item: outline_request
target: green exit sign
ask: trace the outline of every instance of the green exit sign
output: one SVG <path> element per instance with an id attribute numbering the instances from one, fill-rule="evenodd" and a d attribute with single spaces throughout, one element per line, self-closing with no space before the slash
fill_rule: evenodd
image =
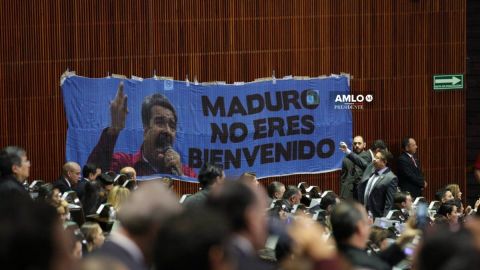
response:
<path id="1" fill-rule="evenodd" d="M 433 86 L 434 90 L 442 90 L 459 89 L 463 89 L 464 87 L 464 79 L 462 74 L 453 74 L 451 75 L 434 75 L 433 78 Z"/>

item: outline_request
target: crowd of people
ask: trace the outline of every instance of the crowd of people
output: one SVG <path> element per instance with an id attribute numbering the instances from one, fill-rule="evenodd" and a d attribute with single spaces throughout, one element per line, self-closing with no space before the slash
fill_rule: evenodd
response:
<path id="1" fill-rule="evenodd" d="M 393 269 L 476 269 L 480 263 L 480 199 L 472 206 L 463 206 L 461 187 L 453 183 L 439 190 L 434 201 L 429 203 L 421 195 L 427 185 L 416 153 L 417 147 L 415 140 L 410 137 L 402 141 L 403 152 L 398 158 L 396 174 L 389 168 L 392 156 L 383 140 L 376 140 L 367 151 L 363 137 L 355 136 L 352 150 L 343 142 L 339 148 L 345 153 L 340 180 L 340 194 L 301 182 L 296 186 L 288 186 L 276 181 L 265 186 L 258 182 L 255 172 L 245 172 L 237 180 L 225 181 L 225 173 L 221 167 L 207 163 L 198 172 L 199 191 L 181 200 L 172 190 L 173 180 L 164 178 L 142 182 L 137 180 L 134 167 L 122 167 L 118 172 L 104 172 L 92 162 L 82 166 L 74 162 L 65 162 L 60 178 L 52 183 L 27 183 L 31 164 L 24 149 L 12 145 L 0 150 L 0 264 L 3 269 L 204 269 L 224 270 L 239 269 Z"/>

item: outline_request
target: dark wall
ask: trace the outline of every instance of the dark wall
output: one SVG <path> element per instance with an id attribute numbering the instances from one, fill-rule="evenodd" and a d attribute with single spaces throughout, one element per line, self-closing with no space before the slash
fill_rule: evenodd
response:
<path id="1" fill-rule="evenodd" d="M 480 13 L 480 1 L 470 0 L 467 3 L 467 105 L 466 109 L 467 113 L 467 129 L 466 133 L 467 137 L 467 172 L 468 200 L 472 205 L 480 195 L 480 184 L 475 181 L 473 175 L 473 166 L 475 159 L 480 153 L 480 17 L 478 16 Z"/>
<path id="2" fill-rule="evenodd" d="M 455 181 L 465 187 L 466 149 L 465 91 L 435 93 L 432 89 L 432 74 L 465 73 L 466 43 L 466 0 L 387 1 L 383 0 L 284 0 L 246 1 L 230 0 L 184 1 L 80 1 L 0 1 L 0 146 L 15 144 L 26 147 L 32 163 L 32 178 L 41 178 L 50 181 L 57 177 L 65 157 L 65 137 L 67 128 L 59 86 L 60 75 L 68 68 L 82 76 L 99 77 L 112 73 L 150 77 L 155 73 L 180 79 L 196 76 L 199 81 L 249 81 L 270 75 L 274 69 L 278 77 L 289 75 L 309 76 L 345 72 L 353 75 L 352 88 L 353 93 L 374 93 L 375 104 L 366 110 L 353 112 L 355 133 L 364 135 L 368 142 L 378 138 L 386 139 L 396 155 L 402 137 L 409 133 L 417 139 L 419 153 L 429 185 L 427 194 L 430 198 L 438 187 Z M 338 192 L 338 172 L 315 175 L 282 177 L 281 182 L 294 183 L 303 180 Z M 177 184 L 180 192 L 195 191 L 194 184 Z"/>

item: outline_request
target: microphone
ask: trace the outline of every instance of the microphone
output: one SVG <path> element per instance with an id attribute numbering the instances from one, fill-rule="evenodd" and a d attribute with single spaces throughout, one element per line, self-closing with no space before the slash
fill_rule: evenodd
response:
<path id="1" fill-rule="evenodd" d="M 176 166 L 174 165 L 173 165 L 170 167 L 170 171 L 172 175 L 179 176 L 181 175 Z M 175 153 L 175 151 L 171 145 L 169 145 L 165 147 L 164 153 L 168 152 L 170 150 L 174 151 Z"/>

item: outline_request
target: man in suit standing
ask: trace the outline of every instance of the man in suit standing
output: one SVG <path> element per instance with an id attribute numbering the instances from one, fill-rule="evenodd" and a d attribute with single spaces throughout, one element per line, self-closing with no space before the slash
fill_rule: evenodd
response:
<path id="1" fill-rule="evenodd" d="M 409 191 L 413 198 L 417 197 L 422 196 L 422 191 L 426 186 L 426 182 L 424 178 L 419 160 L 415 156 L 417 149 L 416 141 L 412 137 L 407 137 L 402 140 L 402 147 L 403 151 L 398 160 L 398 168 L 399 186 L 402 191 Z"/>
<path id="2" fill-rule="evenodd" d="M 374 218 L 385 216 L 392 209 L 394 201 L 394 195 L 398 189 L 398 180 L 395 174 L 387 167 L 388 160 L 391 160 L 391 154 L 386 150 L 380 150 L 375 154 L 375 158 L 373 161 L 374 172 L 365 171 L 361 181 L 358 186 L 358 194 L 360 202 L 364 204 L 367 210 L 371 212 Z"/>
<path id="3" fill-rule="evenodd" d="M 185 207 L 196 207 L 203 206 L 212 190 L 218 189 L 224 183 L 225 179 L 225 175 L 223 169 L 215 164 L 205 163 L 201 169 L 198 176 L 199 184 L 202 189 L 191 196 L 187 197 L 184 202 Z"/>
<path id="4" fill-rule="evenodd" d="M 357 199 L 357 185 L 360 181 L 364 171 L 361 167 L 357 165 L 351 160 L 347 157 L 345 157 L 342 162 L 342 169 L 340 177 L 340 197 L 344 199 Z M 371 156 L 370 151 L 365 151 L 366 144 L 362 136 L 356 136 L 353 140 L 353 152 L 356 154 L 366 162 L 371 162 Z"/>
<path id="5" fill-rule="evenodd" d="M 53 183 L 54 188 L 55 188 L 59 189 L 61 193 L 63 193 L 67 191 L 72 191 L 74 187 L 76 187 L 77 184 L 81 176 L 81 170 L 79 165 L 75 162 L 68 162 L 63 165 L 62 172 L 62 176 L 58 180 Z"/>

